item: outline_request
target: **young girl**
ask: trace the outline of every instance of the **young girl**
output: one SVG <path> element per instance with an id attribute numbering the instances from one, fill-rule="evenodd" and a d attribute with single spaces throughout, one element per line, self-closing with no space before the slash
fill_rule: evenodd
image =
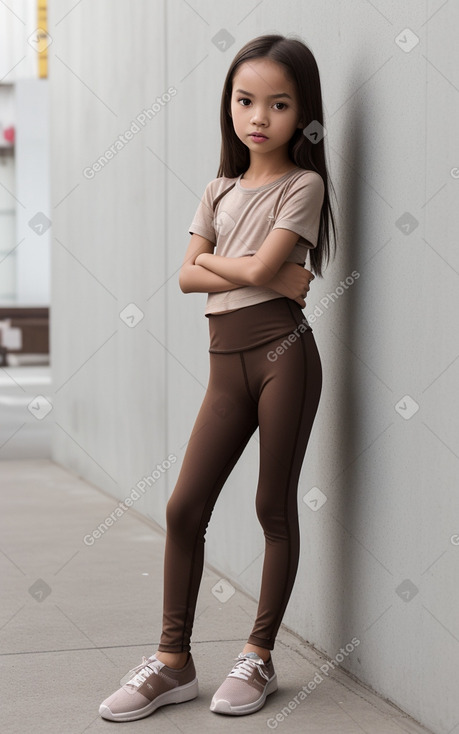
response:
<path id="1" fill-rule="evenodd" d="M 216 713 L 238 715 L 256 712 L 278 685 L 271 653 L 291 593 L 299 559 L 297 484 L 321 393 L 322 379 L 321 363 L 312 330 L 302 313 L 313 272 L 319 277 L 331 254 L 329 223 L 335 227 L 330 201 L 322 130 L 323 116 L 319 72 L 313 54 L 301 41 L 269 34 L 248 42 L 234 58 L 225 81 L 221 104 L 222 149 L 218 177 L 208 184 L 190 228 L 191 239 L 179 277 L 182 292 L 208 292 L 206 311 L 210 334 L 210 371 L 208 387 L 189 442 L 175 489 L 167 505 L 167 530 L 164 567 L 163 624 L 158 651 L 133 670 L 131 680 L 100 705 L 101 717 L 119 722 L 144 718 L 162 705 L 187 701 L 198 696 L 198 683 L 189 645 L 203 566 L 205 533 L 217 496 L 255 430 L 259 427 L 260 463 L 255 509 L 265 535 L 265 552 L 258 611 L 254 626 L 230 673 L 214 695 L 210 707 Z M 311 259 L 311 271 L 304 268 L 307 253 Z"/>

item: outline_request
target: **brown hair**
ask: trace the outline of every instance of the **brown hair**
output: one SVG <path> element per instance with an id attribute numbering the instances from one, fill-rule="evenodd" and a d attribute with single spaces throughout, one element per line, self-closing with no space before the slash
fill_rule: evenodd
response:
<path id="1" fill-rule="evenodd" d="M 230 113 L 233 78 L 238 67 L 245 62 L 253 59 L 268 58 L 282 65 L 289 79 L 294 83 L 297 93 L 300 119 L 306 127 L 313 121 L 318 121 L 323 127 L 323 111 L 320 78 L 317 63 L 310 49 L 300 40 L 279 35 L 267 35 L 258 37 L 245 44 L 232 61 L 225 80 L 221 99 L 220 122 L 222 136 L 220 162 L 217 177 L 236 177 L 247 171 L 250 163 L 250 155 L 249 150 L 236 135 Z M 331 256 L 330 237 L 330 222 L 333 228 L 334 240 L 334 253 L 336 249 L 336 229 L 329 194 L 329 186 L 333 187 L 328 175 L 325 154 L 324 137 L 314 144 L 298 127 L 289 142 L 288 151 L 290 160 L 301 168 L 318 172 L 322 177 L 324 184 L 324 199 L 321 212 L 317 246 L 310 251 L 312 271 L 320 277 Z"/>

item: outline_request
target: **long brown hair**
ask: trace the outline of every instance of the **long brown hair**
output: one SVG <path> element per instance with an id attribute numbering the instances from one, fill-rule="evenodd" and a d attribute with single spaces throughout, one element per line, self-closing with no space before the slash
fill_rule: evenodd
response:
<path id="1" fill-rule="evenodd" d="M 319 71 L 315 58 L 311 51 L 302 41 L 280 35 L 264 35 L 256 38 L 244 45 L 232 61 L 226 77 L 221 98 L 220 121 L 222 136 L 220 162 L 217 177 L 236 177 L 248 170 L 250 162 L 249 150 L 236 135 L 230 113 L 233 78 L 238 67 L 246 61 L 262 58 L 268 58 L 282 65 L 288 77 L 296 86 L 300 117 L 306 128 L 313 120 L 323 125 L 323 109 Z M 320 174 L 324 183 L 324 199 L 321 212 L 317 246 L 310 250 L 311 266 L 314 273 L 320 277 L 325 266 L 331 258 L 330 222 L 333 228 L 334 242 L 333 255 L 336 250 L 336 228 L 329 195 L 329 187 L 333 187 L 328 175 L 325 155 L 324 136 L 314 144 L 298 127 L 289 142 L 288 151 L 289 157 L 294 164 L 307 170 L 313 170 Z"/>

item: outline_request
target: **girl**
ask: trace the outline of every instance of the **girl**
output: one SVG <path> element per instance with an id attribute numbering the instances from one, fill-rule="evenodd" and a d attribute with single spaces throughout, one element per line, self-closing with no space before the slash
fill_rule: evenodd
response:
<path id="1" fill-rule="evenodd" d="M 329 187 L 322 131 L 323 117 L 319 72 L 313 54 L 301 41 L 269 34 L 248 42 L 234 58 L 225 81 L 221 103 L 222 148 L 218 177 L 208 184 L 189 231 L 192 236 L 178 279 L 183 292 L 208 292 L 206 311 L 210 334 L 210 365 L 209 384 L 189 442 L 175 489 L 167 505 L 167 530 L 164 567 L 163 628 L 157 652 L 133 669 L 131 680 L 100 705 L 102 718 L 125 722 L 147 716 L 162 705 L 187 701 L 198 696 L 198 685 L 190 645 L 196 602 L 203 569 L 205 533 L 217 497 L 254 431 L 259 427 L 260 463 L 255 509 L 265 535 L 265 552 L 258 611 L 254 626 L 230 673 L 214 695 L 210 707 L 213 712 L 234 715 L 248 714 L 262 708 L 267 696 L 278 688 L 271 653 L 291 593 L 299 559 L 297 488 L 300 471 L 321 394 L 322 367 L 312 331 L 302 312 L 310 281 L 321 272 L 331 255 L 329 223 L 335 226 L 328 193 Z M 309 251 L 312 270 L 303 268 Z"/>

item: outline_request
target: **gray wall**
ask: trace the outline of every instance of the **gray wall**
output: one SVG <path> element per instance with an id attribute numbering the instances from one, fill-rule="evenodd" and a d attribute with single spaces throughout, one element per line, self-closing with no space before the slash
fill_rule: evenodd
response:
<path id="1" fill-rule="evenodd" d="M 153 475 L 152 486 L 134 506 L 164 526 L 165 502 L 172 491 L 192 425 L 204 393 L 208 371 L 205 295 L 181 295 L 177 275 L 189 238 L 187 230 L 207 182 L 216 176 L 219 150 L 219 106 L 221 87 L 231 58 L 248 39 L 265 32 L 298 33 L 316 55 L 322 77 L 330 171 L 338 197 L 339 254 L 323 280 L 315 279 L 307 304 L 324 367 L 324 391 L 302 473 L 299 494 L 302 552 L 297 581 L 284 621 L 287 626 L 332 658 L 356 636 L 361 644 L 341 662 L 346 669 L 436 732 L 450 732 L 459 719 L 454 682 L 459 650 L 457 387 L 459 366 L 457 336 L 459 251 L 453 238 L 458 222 L 459 153 L 456 134 L 459 119 L 456 28 L 459 22 L 458 3 L 293 1 L 252 3 L 202 0 L 128 3 L 101 0 L 97 3 L 50 3 L 53 239 L 52 284 L 52 357 L 54 388 L 53 459 L 122 500 L 145 475 Z M 264 541 L 254 511 L 258 443 L 255 435 L 217 502 L 207 536 L 207 559 L 230 582 L 257 596 Z M 154 101 L 173 86 L 177 93 L 91 178 L 84 174 Z M 235 40 L 225 51 L 212 40 L 224 28 Z M 411 32 L 420 40 L 409 51 Z M 178 459 L 165 471 L 168 454 Z M 127 323 L 119 315 L 130 303 Z"/>

